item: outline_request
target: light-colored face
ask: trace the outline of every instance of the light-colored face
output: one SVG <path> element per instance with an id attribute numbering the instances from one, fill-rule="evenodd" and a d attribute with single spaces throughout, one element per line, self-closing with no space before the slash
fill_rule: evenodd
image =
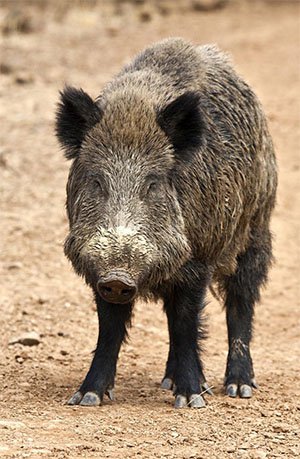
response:
<path id="1" fill-rule="evenodd" d="M 88 283 L 94 286 L 99 277 L 107 276 L 111 272 L 120 271 L 125 272 L 136 284 L 141 295 L 148 295 L 147 291 L 170 277 L 186 260 L 190 253 L 189 247 L 185 236 L 184 225 L 176 191 L 172 183 L 172 162 L 166 150 L 161 151 L 154 144 L 152 152 L 145 153 L 140 146 L 107 147 L 107 143 L 103 141 L 103 135 L 96 129 L 88 141 L 83 145 L 81 153 L 71 168 L 67 189 L 67 205 L 70 222 L 70 233 L 65 244 L 65 252 L 72 262 L 77 272 L 85 277 Z M 165 159 L 160 158 L 165 151 Z"/>

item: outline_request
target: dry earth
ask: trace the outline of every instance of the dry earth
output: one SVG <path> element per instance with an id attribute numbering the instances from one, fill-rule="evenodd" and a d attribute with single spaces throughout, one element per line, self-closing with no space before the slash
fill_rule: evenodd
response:
<path id="1" fill-rule="evenodd" d="M 264 2 L 231 1 L 225 9 L 203 12 L 165 3 L 162 9 L 148 3 L 134 8 L 128 3 L 115 9 L 90 2 L 70 8 L 70 3 L 52 1 L 50 6 L 33 8 L 31 2 L 9 2 L 14 14 L 7 17 L 8 2 L 0 2 L 1 40 L 0 122 L 1 260 L 0 450 L 0 458 L 105 458 L 286 458 L 299 457 L 299 255 L 299 115 L 299 73 L 300 67 L 299 6 L 297 2 Z M 63 404 L 85 375 L 97 337 L 97 319 L 90 292 L 74 274 L 62 253 L 62 243 L 68 229 L 64 209 L 65 185 L 69 164 L 63 159 L 53 134 L 54 113 L 58 90 L 67 82 L 84 88 L 96 97 L 105 82 L 138 50 L 153 41 L 171 35 L 182 36 L 198 43 L 215 42 L 233 55 L 237 68 L 252 85 L 265 106 L 277 150 L 280 172 L 278 203 L 273 220 L 276 263 L 272 271 L 269 284 L 257 309 L 253 355 L 259 387 L 252 400 L 228 399 L 223 395 L 222 382 L 226 356 L 226 333 L 223 309 L 212 298 L 207 308 L 209 331 L 205 355 L 206 375 L 216 394 L 207 398 L 207 408 L 199 410 L 173 410 L 173 395 L 158 389 L 167 352 L 166 320 L 158 304 L 137 304 L 130 342 L 122 350 L 119 362 L 115 402 L 106 401 L 100 408 L 68 407 Z M 42 339 L 38 346 L 27 347 L 9 342 L 27 331 L 37 331 Z"/>

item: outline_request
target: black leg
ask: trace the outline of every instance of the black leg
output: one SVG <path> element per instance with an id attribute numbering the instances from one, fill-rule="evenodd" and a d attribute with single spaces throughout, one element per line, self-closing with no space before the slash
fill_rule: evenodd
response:
<path id="1" fill-rule="evenodd" d="M 171 390 L 173 387 L 174 376 L 176 364 L 175 357 L 173 342 L 172 333 L 172 308 L 167 308 L 165 307 L 167 315 L 168 322 L 169 340 L 169 350 L 164 377 L 161 384 L 161 388 L 164 389 Z"/>
<path id="2" fill-rule="evenodd" d="M 201 285 L 200 281 L 196 290 L 187 285 L 175 286 L 169 294 L 165 296 L 164 306 L 167 314 L 170 337 L 170 348 L 168 361 L 166 371 L 166 375 L 171 379 L 174 384 L 174 391 L 176 396 L 175 407 L 183 407 L 189 405 L 192 407 L 201 407 L 205 405 L 203 398 L 199 395 L 201 391 L 200 384 L 202 372 L 202 367 L 199 355 L 198 339 L 200 334 L 199 327 L 200 313 L 203 308 L 206 282 Z"/>
<path id="3" fill-rule="evenodd" d="M 166 364 L 165 374 L 161 383 L 161 388 L 163 389 L 170 390 L 174 389 L 174 377 L 176 365 L 176 362 L 172 337 L 172 325 L 171 327 L 172 319 L 172 310 L 167 313 L 168 322 L 169 338 L 169 349 L 168 358 Z M 202 368 L 200 364 L 200 385 L 201 391 L 204 391 L 210 395 L 214 395 L 208 384 L 204 375 Z"/>
<path id="4" fill-rule="evenodd" d="M 132 308 L 132 304 L 124 305 L 110 304 L 101 299 L 97 293 L 96 298 L 99 321 L 99 335 L 96 350 L 89 370 L 84 381 L 79 390 L 71 398 L 68 403 L 72 405 L 77 404 L 91 406 L 100 404 L 106 392 L 112 400 L 115 374 L 118 356 L 121 345 L 126 335 L 126 327 L 130 322 Z"/>
<path id="5" fill-rule="evenodd" d="M 239 394 L 242 398 L 248 398 L 252 396 L 252 387 L 256 387 L 252 362 L 250 351 L 250 343 L 252 336 L 254 309 L 255 303 L 260 299 L 260 288 L 262 284 L 266 282 L 268 269 L 271 261 L 271 238 L 268 231 L 266 234 L 256 238 L 245 252 L 238 257 L 238 264 L 235 274 L 224 279 L 225 299 L 229 349 L 225 377 L 225 382 L 226 392 L 230 397 L 235 397 Z"/>

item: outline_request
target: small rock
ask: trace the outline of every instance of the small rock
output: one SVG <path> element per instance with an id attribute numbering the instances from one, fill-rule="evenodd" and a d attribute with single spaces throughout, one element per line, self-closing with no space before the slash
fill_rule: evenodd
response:
<path id="1" fill-rule="evenodd" d="M 143 22 L 150 22 L 152 18 L 152 16 L 151 12 L 147 10 L 144 10 L 140 12 L 139 17 L 140 21 Z"/>
<path id="2" fill-rule="evenodd" d="M 38 333 L 34 332 L 27 332 L 29 333 L 24 333 L 24 334 L 10 341 L 9 344 L 14 344 L 18 343 L 23 345 L 26 346 L 31 346 L 38 345 L 40 342 L 40 336 Z"/>
<path id="3" fill-rule="evenodd" d="M 266 459 L 267 457 L 267 453 L 265 451 L 261 450 L 256 450 L 253 454 L 253 456 L 252 454 L 253 459 Z"/>
<path id="4" fill-rule="evenodd" d="M 282 424 L 277 424 L 273 426 L 273 428 L 274 432 L 278 433 L 283 432 L 283 433 L 287 433 L 291 431 L 291 426 L 289 424 L 285 423 L 280 423 Z"/>
<path id="5" fill-rule="evenodd" d="M 0 63 L 0 73 L 6 75 L 10 74 L 13 71 L 11 66 L 5 63 Z"/>
<path id="6" fill-rule="evenodd" d="M 30 73 L 24 72 L 17 74 L 14 80 L 16 84 L 23 85 L 32 83 L 34 80 L 33 76 Z"/>
<path id="7" fill-rule="evenodd" d="M 32 20 L 26 13 L 26 9 L 22 7 L 22 10 L 18 10 L 14 9 L 8 12 L 8 13 L 4 18 L 2 25 L 2 31 L 3 35 L 8 35 L 12 33 L 29 33 L 33 31 L 33 27 Z"/>
<path id="8" fill-rule="evenodd" d="M 126 446 L 130 448 L 134 447 L 135 445 L 135 443 L 128 443 L 130 442 L 126 443 Z"/>
<path id="9" fill-rule="evenodd" d="M 69 354 L 68 353 L 66 350 L 62 350 L 60 351 L 61 355 L 65 356 Z"/>
<path id="10" fill-rule="evenodd" d="M 196 11 L 211 11 L 216 9 L 223 8 L 228 2 L 228 0 L 193 0 L 192 4 L 192 8 Z"/>
<path id="11" fill-rule="evenodd" d="M 46 297 L 41 296 L 40 295 L 37 299 L 38 304 L 42 304 L 40 305 L 47 303 L 47 301 L 48 301 Z"/>
<path id="12" fill-rule="evenodd" d="M 249 444 L 241 444 L 238 449 L 241 450 L 246 450 L 250 448 Z"/>
<path id="13" fill-rule="evenodd" d="M 30 359 L 29 355 L 27 353 L 23 351 L 24 352 L 21 352 L 16 355 L 15 354 L 15 359 L 18 363 L 22 363 L 26 360 Z"/>
<path id="14" fill-rule="evenodd" d="M 7 267 L 8 270 L 17 270 L 22 268 L 23 266 L 24 265 L 20 262 L 13 262 L 7 265 Z"/>

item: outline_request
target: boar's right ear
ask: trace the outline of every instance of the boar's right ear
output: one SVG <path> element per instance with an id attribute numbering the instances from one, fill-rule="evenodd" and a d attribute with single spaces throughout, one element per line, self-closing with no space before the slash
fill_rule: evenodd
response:
<path id="1" fill-rule="evenodd" d="M 65 155 L 67 159 L 72 159 L 77 156 L 83 140 L 88 130 L 91 128 L 101 119 L 102 111 L 98 105 L 94 102 L 90 96 L 81 89 L 77 89 L 72 87 L 66 87 L 60 94 L 61 98 L 56 115 L 56 134 L 61 144 L 65 150 Z"/>
<path id="2" fill-rule="evenodd" d="M 163 130 L 171 142 L 175 151 L 175 154 L 178 159 L 188 161 L 192 155 L 202 143 L 203 139 L 204 124 L 200 106 L 200 95 L 196 92 L 188 91 L 170 103 L 157 114 L 157 121 L 159 125 Z"/>

